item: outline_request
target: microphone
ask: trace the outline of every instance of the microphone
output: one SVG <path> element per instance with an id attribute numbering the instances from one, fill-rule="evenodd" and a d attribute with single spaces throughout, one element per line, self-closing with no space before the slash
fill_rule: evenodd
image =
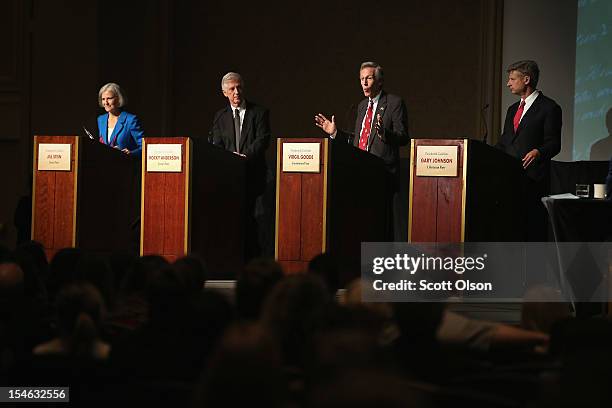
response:
<path id="1" fill-rule="evenodd" d="M 92 140 L 96 140 L 96 138 L 94 138 L 94 137 L 88 130 L 85 126 L 82 126 L 83 129 L 85 133 L 88 137 L 88 138 Z"/>
<path id="2" fill-rule="evenodd" d="M 347 123 L 350 127 L 351 125 L 351 115 L 353 111 L 357 106 L 358 102 L 356 102 L 351 104 L 345 113 L 345 123 Z M 352 145 L 353 143 L 352 144 L 353 141 L 351 137 L 346 137 L 347 144 Z"/>
<path id="3" fill-rule="evenodd" d="M 489 103 L 487 103 L 481 110 L 481 119 L 485 129 L 483 140 L 484 143 L 487 144 L 487 140 L 488 132 L 487 123 L 486 119 L 484 115 L 486 111 L 489 107 Z"/>

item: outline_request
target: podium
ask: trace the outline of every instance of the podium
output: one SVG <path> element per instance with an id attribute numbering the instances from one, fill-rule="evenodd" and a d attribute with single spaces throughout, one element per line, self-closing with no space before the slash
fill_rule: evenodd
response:
<path id="1" fill-rule="evenodd" d="M 413 139 L 411 143 L 411 156 L 408 225 L 408 241 L 413 242 L 481 242 L 490 241 L 501 242 L 524 241 L 527 232 L 525 199 L 527 188 L 526 181 L 520 160 L 514 158 L 501 151 L 479 141 L 464 139 Z"/>
<path id="2" fill-rule="evenodd" d="M 341 142 L 318 138 L 283 138 L 277 140 L 277 168 L 275 257 L 287 273 L 304 272 L 311 258 L 323 252 L 328 252 L 338 258 L 340 270 L 339 281 L 343 285 L 360 275 L 361 242 L 386 240 L 391 214 L 391 181 L 382 160 L 373 155 Z M 310 170 L 302 171 L 299 167 L 310 160 Z"/>
<path id="3" fill-rule="evenodd" d="M 127 252 L 137 252 L 137 223 L 139 199 L 138 174 L 140 160 L 93 140 L 72 136 L 34 136 L 32 211 L 32 239 L 41 242 L 49 259 L 60 249 L 70 247 L 79 247 L 96 253 Z"/>
<path id="4" fill-rule="evenodd" d="M 197 254 L 203 258 L 214 279 L 233 279 L 245 262 L 246 217 L 246 159 L 211 145 L 204 140 L 195 140 L 185 137 L 174 137 L 150 138 L 143 139 L 141 226 L 140 255 L 159 254 L 171 262 L 189 253 Z"/>

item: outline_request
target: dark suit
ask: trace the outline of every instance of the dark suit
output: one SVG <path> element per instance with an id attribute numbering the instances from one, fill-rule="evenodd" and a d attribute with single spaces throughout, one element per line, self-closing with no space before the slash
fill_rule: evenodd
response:
<path id="1" fill-rule="evenodd" d="M 247 101 L 245 114 L 242 124 L 240 143 L 240 153 L 246 155 L 247 161 L 247 207 L 249 222 L 249 241 L 247 245 L 247 256 L 251 257 L 261 255 L 269 255 L 271 244 L 269 227 L 272 208 L 264 199 L 265 188 L 273 183 L 274 176 L 268 170 L 265 154 L 270 142 L 271 132 L 268 109 Z M 209 133 L 211 143 L 232 152 L 237 152 L 236 148 L 234 128 L 233 109 L 229 105 L 214 114 L 213 125 Z M 253 247 L 257 243 L 257 248 Z"/>
<path id="2" fill-rule="evenodd" d="M 258 105 L 247 101 L 246 104 L 246 113 L 242 125 L 240 145 L 240 152 L 246 155 L 249 160 L 262 157 L 265 153 L 268 146 L 271 134 L 268 110 Z M 215 113 L 211 132 L 213 144 L 220 146 L 229 151 L 236 151 L 234 130 L 233 111 L 229 105 Z"/>
<path id="3" fill-rule="evenodd" d="M 268 147 L 271 135 L 268 109 L 246 101 L 246 111 L 242 125 L 240 143 L 240 153 L 245 154 L 249 163 L 249 172 L 250 176 L 249 191 L 256 193 L 262 193 L 265 186 L 267 167 L 265 159 L 265 153 Z M 236 152 L 233 111 L 230 105 L 220 110 L 214 115 L 213 126 L 210 132 L 212 143 L 229 151 Z"/>
<path id="4" fill-rule="evenodd" d="M 514 117 L 519 107 L 520 101 L 510 106 L 507 112 L 502 135 L 496 146 L 510 155 L 520 160 L 533 149 L 537 149 L 541 154 L 524 170 L 527 177 L 527 236 L 529 241 L 547 241 L 547 215 L 540 198 L 550 193 L 550 163 L 552 158 L 560 152 L 561 143 L 562 112 L 560 106 L 553 100 L 545 96 L 540 92 L 521 120 L 515 133 L 513 123 Z"/>
<path id="5" fill-rule="evenodd" d="M 550 176 L 550 160 L 560 152 L 561 145 L 562 112 L 559 105 L 553 100 L 540 93 L 524 115 L 515 134 L 513 124 L 513 120 L 519 106 L 520 101 L 512 105 L 508 109 L 501 138 L 496 147 L 521 160 L 529 152 L 534 149 L 538 149 L 540 156 L 530 164 L 526 171 L 528 177 L 538 183 L 548 183 Z M 547 192 L 548 188 L 543 186 L 543 193 Z"/>
<path id="6" fill-rule="evenodd" d="M 404 101 L 398 96 L 382 91 L 372 119 L 372 128 L 368 140 L 368 151 L 384 161 L 390 177 L 388 186 L 389 200 L 387 227 L 387 240 L 398 240 L 401 236 L 400 231 L 403 227 L 400 222 L 402 218 L 401 201 L 398 193 L 399 189 L 399 147 L 407 144 L 409 140 L 407 110 Z M 349 140 L 358 149 L 362 125 L 368 109 L 369 98 L 365 98 L 358 104 L 354 132 L 337 131 L 336 139 Z M 384 130 L 384 142 L 379 136 L 375 128 L 378 114 L 382 119 L 382 126 Z"/>
<path id="7" fill-rule="evenodd" d="M 409 140 L 407 110 L 404 102 L 399 96 L 388 94 L 382 90 L 376 110 L 373 115 L 372 124 L 372 130 L 368 142 L 368 151 L 384 160 L 389 172 L 395 175 L 397 174 L 399 158 L 399 147 L 407 144 Z M 355 129 L 353 133 L 338 130 L 337 137 L 344 139 L 351 138 L 354 146 L 358 147 L 361 130 L 363 121 L 367 112 L 369 100 L 368 97 L 359 103 L 357 110 L 357 116 L 355 124 Z M 384 135 L 385 141 L 381 140 L 374 128 L 378 115 L 382 116 L 382 124 L 385 130 Z"/>

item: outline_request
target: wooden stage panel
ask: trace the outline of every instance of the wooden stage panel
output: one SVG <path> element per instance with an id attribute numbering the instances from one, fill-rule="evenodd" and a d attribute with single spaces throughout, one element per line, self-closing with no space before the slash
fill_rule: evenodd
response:
<path id="1" fill-rule="evenodd" d="M 305 270 L 309 261 L 324 250 L 326 231 L 325 219 L 326 219 L 325 209 L 327 170 L 327 141 L 320 138 L 289 138 L 278 140 L 277 151 L 277 184 L 277 226 L 276 258 L 283 266 L 286 273 L 300 272 Z M 320 161 L 318 173 L 305 172 L 295 173 L 282 171 L 283 163 L 283 146 L 284 142 L 297 143 L 317 143 L 320 147 Z"/>
<path id="2" fill-rule="evenodd" d="M 455 183 L 449 178 L 439 178 L 437 181 L 437 187 L 436 192 L 437 196 L 436 205 L 437 219 L 435 232 L 436 242 L 453 242 L 454 238 L 456 240 L 453 220 L 456 218 L 453 209 L 454 198 L 456 194 L 455 189 Z"/>
<path id="3" fill-rule="evenodd" d="M 462 207 L 462 201 L 464 185 L 463 171 L 464 143 L 458 143 L 458 177 L 448 177 L 440 178 L 438 182 L 438 210 L 437 235 L 437 242 L 460 242 L 464 240 L 461 233 Z"/>
<path id="4" fill-rule="evenodd" d="M 185 182 L 181 179 L 185 179 L 185 160 L 183 160 L 183 171 L 180 173 L 165 173 L 165 179 L 164 214 L 163 222 L 164 226 L 163 245 L 163 254 L 178 254 L 185 253 L 185 235 L 184 231 L 185 221 Z"/>
<path id="5" fill-rule="evenodd" d="M 54 225 L 53 248 L 59 249 L 74 246 L 74 226 L 75 218 L 74 198 L 75 189 L 74 174 L 72 170 L 71 172 L 56 172 L 55 185 Z M 74 161 L 71 168 L 74 169 Z M 74 149 L 72 154 L 74 159 Z"/>
<path id="6" fill-rule="evenodd" d="M 418 194 L 414 194 L 412 198 L 412 224 L 411 241 L 416 242 L 435 242 L 437 226 L 435 221 L 438 204 L 438 183 L 436 178 L 430 177 L 414 177 L 413 186 L 414 191 L 418 191 Z"/>
<path id="7" fill-rule="evenodd" d="M 323 228 L 323 206 L 324 186 L 322 181 L 323 175 L 323 166 L 321 166 L 322 170 L 320 173 L 302 174 L 302 208 L 301 219 L 302 241 L 301 253 L 299 259 L 304 260 L 309 260 L 322 252 Z"/>
<path id="8" fill-rule="evenodd" d="M 143 185 L 142 206 L 144 207 L 142 219 L 142 255 L 157 254 L 163 256 L 170 261 L 186 254 L 185 220 L 187 215 L 185 211 L 185 196 L 188 187 L 186 183 L 190 180 L 185 172 L 189 169 L 188 138 L 181 138 L 166 137 L 162 138 L 145 138 L 143 161 Z M 181 144 L 182 154 L 181 172 L 150 172 L 146 171 L 148 147 L 153 144 Z"/>
<path id="9" fill-rule="evenodd" d="M 147 237 L 158 237 L 158 239 L 143 240 L 142 247 L 142 255 L 159 254 L 163 254 L 164 250 L 163 244 L 164 242 L 162 238 L 165 233 L 164 222 L 165 216 L 163 200 L 143 200 L 144 209 L 143 212 L 143 232 L 142 236 Z M 152 196 L 157 197 L 162 195 L 165 188 L 165 173 L 147 173 L 144 182 L 144 192 L 143 197 Z"/>
<path id="10" fill-rule="evenodd" d="M 412 178 L 411 216 L 410 242 L 463 242 L 462 225 L 464 177 L 463 172 L 464 140 L 420 139 L 414 141 L 414 148 L 412 152 L 411 170 Z M 457 177 L 438 177 L 416 176 L 416 152 L 418 146 L 458 146 L 457 159 Z"/>
<path id="11" fill-rule="evenodd" d="M 285 173 L 279 180 L 278 202 L 279 200 L 278 217 L 280 226 L 278 232 L 278 241 L 284 243 L 278 246 L 278 250 L 277 259 L 282 261 L 289 260 L 296 260 L 300 259 L 301 251 L 301 242 L 302 208 L 301 204 L 302 190 L 302 175 L 297 173 L 291 174 Z"/>
<path id="12" fill-rule="evenodd" d="M 53 240 L 53 231 L 55 207 L 55 172 L 37 172 L 36 177 L 37 181 L 36 183 L 33 207 L 33 213 L 36 220 L 32 229 L 32 239 L 41 242 L 45 248 L 51 248 Z"/>
<path id="13" fill-rule="evenodd" d="M 33 172 L 35 182 L 33 188 L 33 216 L 32 239 L 41 243 L 49 257 L 54 255 L 60 249 L 74 246 L 76 229 L 75 222 L 77 177 L 78 157 L 77 153 L 78 143 L 76 136 L 35 136 L 34 149 Z M 44 143 L 65 144 L 71 144 L 71 171 L 38 171 L 38 153 L 39 145 Z"/>

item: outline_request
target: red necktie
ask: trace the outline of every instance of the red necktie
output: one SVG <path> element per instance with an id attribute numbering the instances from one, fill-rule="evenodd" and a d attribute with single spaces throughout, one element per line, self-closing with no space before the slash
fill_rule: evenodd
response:
<path id="1" fill-rule="evenodd" d="M 362 150 L 367 151 L 367 146 L 370 133 L 373 114 L 373 102 L 370 98 L 370 101 L 366 115 L 364 125 L 360 135 L 359 144 L 359 148 Z"/>
<path id="2" fill-rule="evenodd" d="M 518 127 L 524 110 L 525 102 L 522 98 L 518 108 L 513 120 L 514 130 L 515 134 L 516 132 Z"/>

